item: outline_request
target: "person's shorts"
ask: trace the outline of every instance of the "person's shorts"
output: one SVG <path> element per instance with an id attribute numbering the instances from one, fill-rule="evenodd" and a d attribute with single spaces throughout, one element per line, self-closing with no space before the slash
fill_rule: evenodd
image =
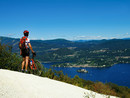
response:
<path id="1" fill-rule="evenodd" d="M 28 48 L 24 50 L 22 50 L 22 57 L 25 57 L 30 55 L 30 49 Z"/>

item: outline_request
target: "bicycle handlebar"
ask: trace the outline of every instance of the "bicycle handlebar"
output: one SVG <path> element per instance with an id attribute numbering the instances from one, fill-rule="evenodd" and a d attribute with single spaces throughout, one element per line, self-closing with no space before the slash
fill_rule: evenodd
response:
<path id="1" fill-rule="evenodd" d="M 33 60 L 35 56 L 36 58 L 36 53 L 34 52 L 35 53 L 31 53 L 33 54 L 32 56 Z"/>

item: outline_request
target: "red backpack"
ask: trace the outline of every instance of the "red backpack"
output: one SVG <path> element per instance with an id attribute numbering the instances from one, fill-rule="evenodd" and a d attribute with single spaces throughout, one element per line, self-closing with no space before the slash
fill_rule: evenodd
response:
<path id="1" fill-rule="evenodd" d="M 19 43 L 19 47 L 21 50 L 25 50 L 26 48 L 25 44 L 26 38 L 25 36 L 21 38 Z"/>

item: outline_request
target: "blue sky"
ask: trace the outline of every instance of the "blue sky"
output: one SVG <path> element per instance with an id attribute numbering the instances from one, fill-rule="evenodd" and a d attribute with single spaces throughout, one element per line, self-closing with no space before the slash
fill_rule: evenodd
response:
<path id="1" fill-rule="evenodd" d="M 29 30 L 30 32 L 29 38 L 32 39 L 39 39 L 46 40 L 51 39 L 62 38 L 70 40 L 77 40 L 81 39 L 85 40 L 94 39 L 102 39 L 121 38 L 130 37 L 130 0 L 0 0 L 0 36 L 3 36 L 19 38 L 23 36 L 23 31 L 25 30 Z"/>

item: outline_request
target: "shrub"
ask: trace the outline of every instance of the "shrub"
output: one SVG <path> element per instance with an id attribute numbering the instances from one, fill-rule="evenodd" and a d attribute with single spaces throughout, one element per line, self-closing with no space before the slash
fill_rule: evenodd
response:
<path id="1" fill-rule="evenodd" d="M 108 95 L 112 95 L 116 96 L 117 95 L 116 92 L 107 85 L 106 85 L 101 82 L 96 82 L 93 86 L 93 90 L 99 93 L 107 94 Z"/>
<path id="2" fill-rule="evenodd" d="M 10 52 L 12 51 L 11 48 L 12 50 L 11 46 L 3 45 L 0 44 L 0 68 L 4 69 L 8 69 L 17 71 L 18 69 L 18 67 L 21 61 L 20 57 L 16 55 L 18 54 L 15 53 Z"/>

